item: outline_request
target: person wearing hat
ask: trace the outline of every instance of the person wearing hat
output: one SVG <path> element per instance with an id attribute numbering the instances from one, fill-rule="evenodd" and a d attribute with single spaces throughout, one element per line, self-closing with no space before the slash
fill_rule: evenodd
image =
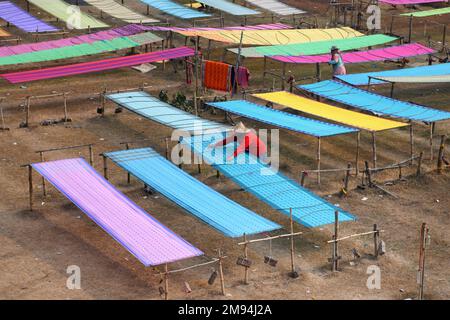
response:
<path id="1" fill-rule="evenodd" d="M 339 50 L 336 46 L 332 46 L 331 51 L 331 60 L 327 63 L 332 66 L 333 70 L 333 76 L 340 75 L 345 75 L 346 73 L 346 69 L 343 61 L 342 56 Z"/>
<path id="2" fill-rule="evenodd" d="M 242 122 L 239 122 L 233 129 L 230 135 L 212 146 L 215 147 L 224 146 L 231 143 L 237 142 L 238 146 L 232 155 L 227 158 L 227 161 L 237 157 L 240 154 L 246 152 L 252 154 L 261 160 L 266 162 L 267 156 L 267 148 L 264 142 L 260 140 L 253 130 L 247 129 Z"/>

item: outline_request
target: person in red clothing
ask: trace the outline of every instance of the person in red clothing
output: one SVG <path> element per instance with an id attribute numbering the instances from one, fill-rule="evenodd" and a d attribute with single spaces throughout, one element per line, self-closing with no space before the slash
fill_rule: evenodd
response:
<path id="1" fill-rule="evenodd" d="M 230 135 L 221 141 L 213 145 L 213 147 L 224 146 L 228 144 L 232 143 L 236 141 L 239 144 L 233 154 L 226 159 L 230 160 L 237 157 L 240 153 L 247 152 L 252 154 L 261 160 L 261 161 L 266 162 L 267 158 L 267 148 L 266 144 L 262 141 L 258 137 L 253 130 L 247 129 L 243 123 L 239 122 L 234 128 Z"/>

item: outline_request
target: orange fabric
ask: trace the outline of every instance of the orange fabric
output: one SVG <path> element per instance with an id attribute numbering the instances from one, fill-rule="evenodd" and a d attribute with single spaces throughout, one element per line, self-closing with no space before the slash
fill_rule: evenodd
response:
<path id="1" fill-rule="evenodd" d="M 205 61 L 204 80 L 204 87 L 215 90 L 224 91 L 229 91 L 229 65 L 225 63 L 212 61 Z"/>

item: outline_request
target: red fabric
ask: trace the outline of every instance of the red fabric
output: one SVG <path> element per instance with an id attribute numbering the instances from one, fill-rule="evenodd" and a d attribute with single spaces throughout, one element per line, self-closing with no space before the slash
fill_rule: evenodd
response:
<path id="1" fill-rule="evenodd" d="M 238 137 L 234 134 L 217 143 L 216 146 L 226 145 L 232 142 L 237 141 L 239 144 L 232 156 L 236 158 L 240 154 L 244 152 L 248 152 L 254 156 L 259 157 L 267 154 L 267 147 L 264 142 L 260 140 L 258 136 L 252 131 L 250 131 L 243 137 L 242 141 L 238 141 Z"/>

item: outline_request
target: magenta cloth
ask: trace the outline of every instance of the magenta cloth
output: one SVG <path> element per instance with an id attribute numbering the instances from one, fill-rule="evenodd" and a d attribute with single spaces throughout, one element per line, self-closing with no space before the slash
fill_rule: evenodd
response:
<path id="1" fill-rule="evenodd" d="M 89 34 L 72 37 L 63 39 L 47 41 L 35 43 L 30 43 L 12 46 L 0 47 L 0 57 L 8 56 L 25 53 L 52 49 L 87 43 L 91 43 L 102 40 L 110 40 L 116 38 L 140 33 L 146 31 L 144 26 L 131 24 L 126 26 Z"/>
<path id="2" fill-rule="evenodd" d="M 155 266 L 201 255 L 201 251 L 190 244 L 144 211 L 101 176 L 82 158 L 76 158 L 32 164 L 32 167 L 44 177 L 87 215 L 146 266 Z"/>
<path id="3" fill-rule="evenodd" d="M 404 5 L 417 4 L 430 3 L 443 2 L 447 2 L 447 0 L 378 0 L 381 2 L 393 5 Z"/>
<path id="4" fill-rule="evenodd" d="M 186 28 L 178 27 L 150 26 L 145 27 L 146 30 L 151 31 L 183 31 L 187 32 L 206 31 L 211 31 L 234 30 L 273 30 L 292 29 L 292 27 L 288 25 L 280 23 L 275 23 L 271 24 L 263 24 L 251 26 L 243 26 L 225 27 L 221 28 L 203 27 L 190 27 Z"/>
<path id="5" fill-rule="evenodd" d="M 341 54 L 344 62 L 347 63 L 359 63 L 375 61 L 389 60 L 400 59 L 404 57 L 408 57 L 420 55 L 429 54 L 436 52 L 434 49 L 429 48 L 417 43 L 411 43 L 413 44 L 408 44 L 384 48 L 365 51 L 353 52 L 345 53 Z M 302 64 L 315 63 L 327 63 L 331 58 L 330 54 L 323 55 L 303 56 L 269 56 L 269 58 L 282 62 Z"/>
<path id="6" fill-rule="evenodd" d="M 83 74 L 132 66 L 164 60 L 176 59 L 195 55 L 195 50 L 187 47 L 181 47 L 162 51 L 161 51 L 122 57 L 89 62 L 75 64 L 20 72 L 1 74 L 0 76 L 6 79 L 11 83 L 20 83 L 46 79 L 58 78 L 72 75 Z"/>
<path id="7" fill-rule="evenodd" d="M 9 1 L 0 1 L 0 18 L 14 25 L 18 28 L 26 32 L 47 32 L 55 31 L 60 30 L 31 15 L 27 12 L 13 3 Z"/>
<path id="8" fill-rule="evenodd" d="M 238 71 L 237 80 L 240 87 L 244 89 L 248 88 L 249 84 L 250 77 L 250 73 L 248 69 L 248 68 L 240 66 L 238 69 Z"/>

